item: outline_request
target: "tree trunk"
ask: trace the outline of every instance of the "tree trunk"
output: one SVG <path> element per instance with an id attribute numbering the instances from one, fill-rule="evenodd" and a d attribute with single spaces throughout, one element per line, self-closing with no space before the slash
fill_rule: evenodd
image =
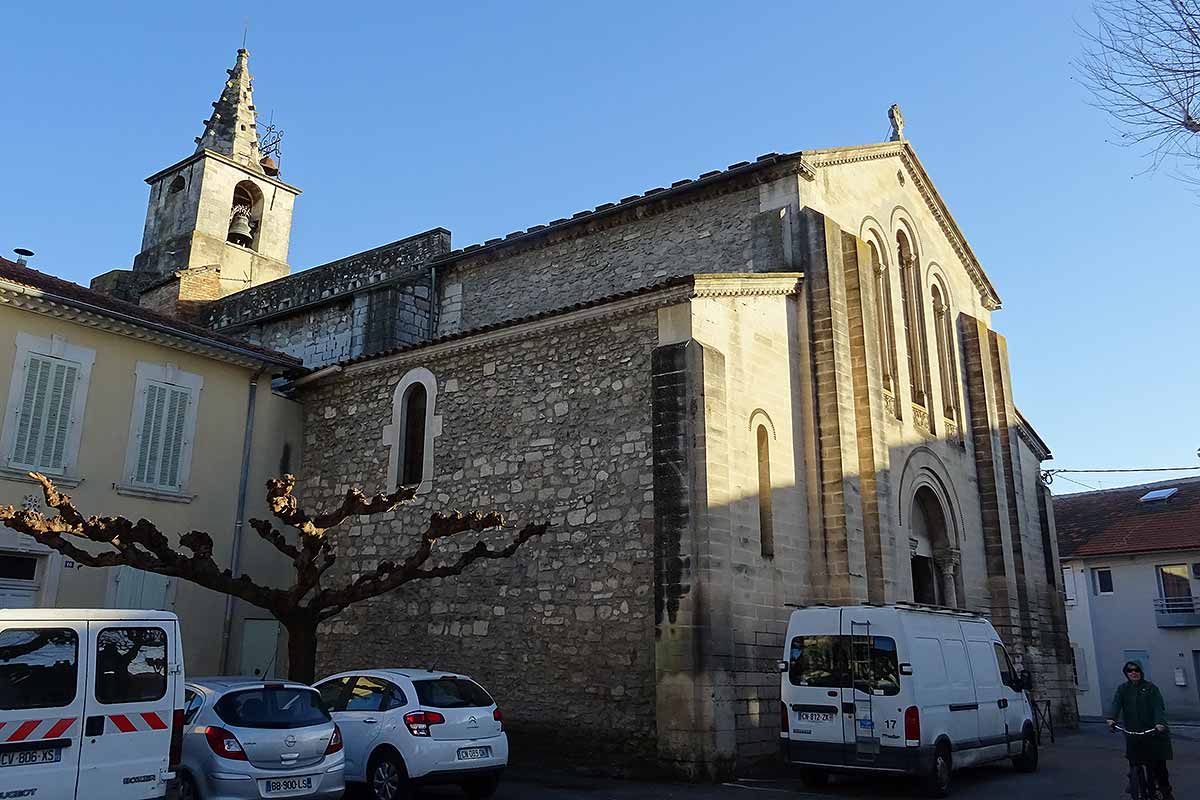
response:
<path id="1" fill-rule="evenodd" d="M 288 634 L 288 679 L 311 685 L 315 679 L 317 636 L 317 624 L 315 619 L 302 618 L 297 620 L 290 620 L 284 623 Z"/>

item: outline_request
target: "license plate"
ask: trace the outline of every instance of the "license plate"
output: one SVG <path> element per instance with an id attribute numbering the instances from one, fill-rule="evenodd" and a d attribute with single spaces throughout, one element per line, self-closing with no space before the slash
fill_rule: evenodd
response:
<path id="1" fill-rule="evenodd" d="M 486 758 L 490 757 L 491 753 L 490 747 L 477 747 L 473 748 L 460 748 L 458 751 L 458 760 L 469 760 Z"/>
<path id="2" fill-rule="evenodd" d="M 265 781 L 266 787 L 267 794 L 307 790 L 311 790 L 313 786 L 311 775 L 306 777 L 275 779 L 270 779 Z"/>
<path id="3" fill-rule="evenodd" d="M 834 715 L 830 713 L 816 712 L 799 712 L 798 717 L 799 721 L 806 722 L 830 722 L 834 720 Z"/>
<path id="4" fill-rule="evenodd" d="M 0 753 L 0 767 L 40 765 L 61 762 L 62 748 L 45 748 L 41 749 Z"/>

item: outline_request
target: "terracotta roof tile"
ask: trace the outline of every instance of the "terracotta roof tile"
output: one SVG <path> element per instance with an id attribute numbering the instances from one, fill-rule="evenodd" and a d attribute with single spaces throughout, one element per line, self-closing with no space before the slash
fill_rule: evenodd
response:
<path id="1" fill-rule="evenodd" d="M 1200 477 L 1184 477 L 1156 483 L 1106 490 L 1056 496 L 1053 501 L 1055 521 L 1061 557 L 1082 557 L 1173 550 L 1200 549 Z M 1138 499 L 1150 491 L 1167 488 L 1179 489 L 1170 499 L 1141 503 Z"/>
<path id="2" fill-rule="evenodd" d="M 225 349 L 233 348 L 282 366 L 302 368 L 302 362 L 292 356 L 274 351 L 242 340 L 216 333 L 208 329 L 170 317 L 56 277 L 0 257 L 0 279 L 59 297 L 68 302 L 74 301 L 158 327 L 192 339 L 201 338 L 208 340 L 210 346 Z"/>

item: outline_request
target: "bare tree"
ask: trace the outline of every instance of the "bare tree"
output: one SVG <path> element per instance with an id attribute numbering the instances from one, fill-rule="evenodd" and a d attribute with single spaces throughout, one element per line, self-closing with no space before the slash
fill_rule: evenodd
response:
<path id="1" fill-rule="evenodd" d="M 1200 104 L 1196 101 L 1200 84 L 1200 0 L 1097 0 L 1093 7 L 1096 19 L 1095 29 L 1080 27 L 1085 41 L 1083 55 L 1076 61 L 1084 84 L 1092 93 L 1095 105 L 1113 116 L 1123 145 L 1146 147 L 1152 160 L 1150 169 L 1157 169 L 1165 160 L 1179 158 L 1187 168 L 1200 168 Z"/>
<path id="2" fill-rule="evenodd" d="M 415 488 L 405 486 L 392 493 L 368 497 L 358 488 L 349 489 L 336 509 L 320 514 L 304 512 L 293 492 L 296 480 L 291 474 L 267 482 L 267 497 L 274 519 L 297 531 L 295 537 L 286 536 L 269 520 L 253 519 L 249 522 L 257 533 L 291 561 L 295 575 L 292 585 L 285 589 L 262 586 L 245 573 L 234 577 L 228 569 L 221 570 L 212 557 L 213 539 L 208 533 L 193 530 L 181 536 L 178 543 L 192 555 L 186 555 L 153 523 L 142 518 L 135 522 L 122 516 L 84 517 L 46 475 L 29 473 L 42 487 L 46 504 L 59 513 L 49 518 L 38 509 L 0 506 L 0 523 L 88 567 L 127 566 L 161 575 L 183 579 L 270 611 L 288 631 L 289 678 L 311 683 L 315 677 L 316 627 L 354 604 L 391 591 L 412 581 L 459 575 L 477 560 L 510 558 L 525 542 L 546 532 L 546 524 L 528 524 L 513 534 L 505 546 L 494 550 L 482 539 L 446 563 L 429 564 L 437 540 L 472 532 L 479 534 L 504 527 L 505 520 L 499 513 L 434 513 L 411 553 L 401 562 L 383 561 L 372 571 L 326 586 L 322 585 L 337 559 L 328 532 L 352 517 L 386 513 L 415 498 Z M 82 543 L 106 545 L 100 552 Z"/>

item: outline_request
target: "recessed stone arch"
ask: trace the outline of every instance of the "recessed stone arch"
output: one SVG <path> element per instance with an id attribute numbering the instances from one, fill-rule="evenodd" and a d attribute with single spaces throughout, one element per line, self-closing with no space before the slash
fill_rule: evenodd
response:
<path id="1" fill-rule="evenodd" d="M 776 430 L 773 422 L 769 414 L 763 408 L 756 408 L 751 413 L 749 417 L 748 429 L 753 433 L 759 425 L 765 426 L 772 440 L 777 440 L 777 435 Z"/>
<path id="2" fill-rule="evenodd" d="M 908 535 L 910 576 L 912 580 L 914 599 L 960 608 L 965 599 L 960 566 L 960 557 L 964 528 L 962 508 L 945 464 L 931 448 L 920 446 L 910 454 L 901 471 L 898 498 L 897 518 L 901 528 Z M 927 595 L 919 597 L 924 588 Z"/>

